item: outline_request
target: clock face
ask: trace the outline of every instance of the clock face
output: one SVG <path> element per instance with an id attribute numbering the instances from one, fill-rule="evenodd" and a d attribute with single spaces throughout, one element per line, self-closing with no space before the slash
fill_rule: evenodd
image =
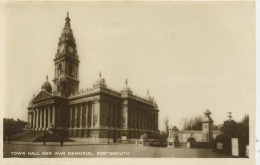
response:
<path id="1" fill-rule="evenodd" d="M 68 49 L 70 53 L 73 53 L 74 51 L 73 47 L 69 46 Z"/>
<path id="2" fill-rule="evenodd" d="M 59 52 L 59 53 L 63 53 L 64 51 L 64 45 L 62 45 L 61 47 L 60 45 Z"/>

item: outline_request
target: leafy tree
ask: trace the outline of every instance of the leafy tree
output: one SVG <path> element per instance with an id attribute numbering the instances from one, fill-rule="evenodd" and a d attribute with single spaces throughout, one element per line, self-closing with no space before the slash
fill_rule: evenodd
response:
<path id="1" fill-rule="evenodd" d="M 239 139 L 243 139 L 243 141 L 247 141 L 248 144 L 249 138 L 249 115 L 245 115 L 241 121 L 242 122 L 237 123 L 237 122 L 233 120 L 229 120 L 225 121 L 221 129 L 221 133 L 222 132 L 226 135 L 230 137 L 238 137 Z"/>
<path id="2" fill-rule="evenodd" d="M 249 116 L 248 114 L 244 116 L 241 122 L 238 123 L 238 127 L 237 132 L 238 132 L 238 136 L 241 140 L 242 141 L 248 144 L 249 142 Z"/>
<path id="3" fill-rule="evenodd" d="M 224 121 L 224 123 L 220 130 L 226 135 L 230 137 L 237 137 L 238 135 L 237 131 L 238 127 L 238 123 L 233 120 L 226 120 L 228 121 Z"/>

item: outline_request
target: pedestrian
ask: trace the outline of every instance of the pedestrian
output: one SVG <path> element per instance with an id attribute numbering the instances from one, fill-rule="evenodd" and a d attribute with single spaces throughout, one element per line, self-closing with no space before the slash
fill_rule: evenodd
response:
<path id="1" fill-rule="evenodd" d="M 60 141 L 60 146 L 63 146 L 64 141 L 63 136 L 61 136 Z"/>
<path id="2" fill-rule="evenodd" d="M 43 145 L 46 145 L 46 132 L 44 130 L 43 139 Z"/>

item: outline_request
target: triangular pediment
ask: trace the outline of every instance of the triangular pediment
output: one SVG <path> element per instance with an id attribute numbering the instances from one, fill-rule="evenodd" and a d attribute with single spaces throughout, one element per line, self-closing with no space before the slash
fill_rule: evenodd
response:
<path id="1" fill-rule="evenodd" d="M 41 91 L 32 101 L 33 103 L 42 101 L 48 99 L 52 98 L 53 97 L 52 94 L 45 91 Z"/>

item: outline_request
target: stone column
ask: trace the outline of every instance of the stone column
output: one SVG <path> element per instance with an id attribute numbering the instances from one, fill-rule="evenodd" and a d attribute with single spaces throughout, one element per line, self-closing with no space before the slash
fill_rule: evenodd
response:
<path id="1" fill-rule="evenodd" d="M 27 121 L 28 119 L 28 124 L 32 123 L 31 122 L 31 116 L 30 118 L 31 114 L 32 113 L 28 112 L 28 117 Z"/>
<path id="2" fill-rule="evenodd" d="M 37 112 L 37 128 L 39 131 L 40 125 L 40 109 L 38 107 Z"/>
<path id="3" fill-rule="evenodd" d="M 40 120 L 39 129 L 43 128 L 42 127 L 42 108 L 40 108 L 39 111 L 39 116 Z"/>
<path id="4" fill-rule="evenodd" d="M 48 129 L 50 125 L 50 117 L 51 119 L 50 111 L 50 107 L 48 107 L 48 120 L 47 125 Z"/>
<path id="5" fill-rule="evenodd" d="M 36 118 L 35 123 L 35 127 L 37 130 L 38 126 L 38 109 L 36 109 L 36 116 L 35 120 Z"/>
<path id="6" fill-rule="evenodd" d="M 76 104 L 75 109 L 75 115 L 74 113 L 75 117 L 74 128 L 77 128 L 77 111 L 78 109 Z"/>
<path id="7" fill-rule="evenodd" d="M 41 122 L 40 117 L 40 107 L 38 110 L 38 130 L 40 130 L 40 123 L 41 125 L 40 120 Z"/>
<path id="8" fill-rule="evenodd" d="M 42 122 L 41 120 L 41 127 L 43 131 L 44 125 L 44 108 L 42 108 L 41 111 L 41 118 Z"/>
<path id="9" fill-rule="evenodd" d="M 92 106 L 90 107 L 92 107 L 91 112 L 92 110 L 91 117 L 91 127 L 93 127 L 93 124 L 94 120 L 93 122 L 94 114 L 94 104 L 95 106 L 94 102 L 91 102 Z"/>
<path id="10" fill-rule="evenodd" d="M 151 113 L 149 111 L 148 120 L 149 126 L 149 130 L 151 130 L 151 121 L 152 121 L 151 117 Z"/>
<path id="11" fill-rule="evenodd" d="M 41 128 L 42 130 L 44 126 L 43 125 L 43 112 L 44 108 L 41 108 Z"/>
<path id="12" fill-rule="evenodd" d="M 86 116 L 86 124 L 85 122 L 86 126 L 85 124 L 86 129 L 88 126 L 88 103 L 86 103 L 86 114 L 85 112 Z"/>
<path id="13" fill-rule="evenodd" d="M 33 123 L 32 127 L 34 130 L 35 126 L 35 108 L 33 111 Z"/>
<path id="14" fill-rule="evenodd" d="M 84 105 L 80 104 L 80 128 L 82 128 L 82 127 L 83 122 L 82 124 L 83 119 L 82 121 L 83 115 L 83 110 L 82 106 Z"/>
<path id="15" fill-rule="evenodd" d="M 73 116 L 72 112 L 73 108 L 72 110 L 72 106 L 70 106 L 70 126 L 68 127 L 72 128 L 72 114 Z"/>
<path id="16" fill-rule="evenodd" d="M 96 126 L 99 127 L 100 125 L 100 102 L 98 99 L 95 104 L 96 113 L 97 117 L 96 115 L 97 119 L 97 120 L 96 123 L 97 121 Z M 114 107 L 111 108 L 113 108 L 113 112 L 115 112 Z M 113 121 L 115 127 L 115 123 L 114 122 L 116 121 Z M 112 119 L 115 120 L 115 118 Z M 113 115 L 115 115 L 114 113 Z"/>
<path id="17" fill-rule="evenodd" d="M 33 122 L 33 127 L 35 130 L 36 124 L 36 109 L 34 109 L 33 114 L 34 119 Z"/>
<path id="18" fill-rule="evenodd" d="M 30 122 L 30 128 L 33 128 L 33 110 L 30 114 L 31 121 Z"/>
<path id="19" fill-rule="evenodd" d="M 52 122 L 54 126 L 56 125 L 55 122 L 55 106 L 53 104 L 52 115 Z"/>
<path id="20" fill-rule="evenodd" d="M 44 115 L 44 120 L 43 118 L 44 122 L 44 127 L 42 128 L 46 129 L 46 123 L 47 119 L 46 112 L 47 109 L 43 109 Z"/>

